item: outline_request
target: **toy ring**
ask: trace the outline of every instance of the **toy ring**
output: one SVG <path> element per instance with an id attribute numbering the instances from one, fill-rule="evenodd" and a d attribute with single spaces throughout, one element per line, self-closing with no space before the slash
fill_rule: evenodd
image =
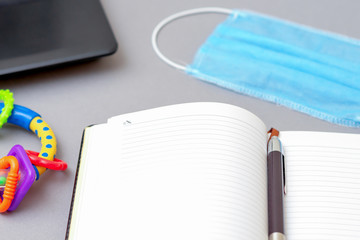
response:
<path id="1" fill-rule="evenodd" d="M 55 160 L 51 161 L 38 157 L 39 153 L 33 151 L 27 150 L 26 151 L 31 163 L 34 165 L 44 167 L 48 169 L 54 170 L 58 170 L 62 171 L 67 169 L 67 163 L 59 159 L 55 158 L 53 159 Z"/>
<path id="2" fill-rule="evenodd" d="M 11 114 L 12 109 L 13 111 L 14 106 L 14 102 L 13 93 L 11 92 L 7 89 L 8 90 L 0 90 L 0 100 L 3 100 L 4 102 L 4 106 L 2 109 L 0 116 L 0 128 L 6 123 Z"/>
<path id="3" fill-rule="evenodd" d="M 54 134 L 52 130 L 48 124 L 43 120 L 39 114 L 25 107 L 15 104 L 11 115 L 8 119 L 7 122 L 21 127 L 27 130 L 34 132 L 40 139 L 42 145 L 41 150 L 38 156 L 47 160 L 53 161 L 56 153 L 56 139 Z M 41 166 L 34 166 L 36 174 L 36 180 L 38 180 L 40 175 L 45 172 L 46 168 Z M 0 103 L 0 109 L 5 105 L 2 103 Z"/>
<path id="4" fill-rule="evenodd" d="M 43 120 L 39 114 L 25 107 L 18 105 L 14 105 L 13 94 L 8 90 L 0 90 L 0 100 L 4 100 L 0 105 L 0 128 L 7 122 L 16 125 L 34 133 L 40 138 L 41 144 L 41 148 L 40 153 L 31 151 L 27 151 L 20 145 L 13 146 L 6 157 L 0 159 L 0 213 L 7 211 L 10 212 L 16 209 L 28 191 L 31 186 L 47 169 L 60 170 L 65 170 L 68 165 L 64 162 L 55 158 L 57 148 L 57 144 L 55 136 L 49 125 Z"/>

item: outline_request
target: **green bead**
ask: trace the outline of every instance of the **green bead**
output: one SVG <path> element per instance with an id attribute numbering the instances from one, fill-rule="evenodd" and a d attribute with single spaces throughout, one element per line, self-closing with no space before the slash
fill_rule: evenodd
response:
<path id="1" fill-rule="evenodd" d="M 0 177 L 0 186 L 5 186 L 6 182 L 6 177 Z"/>

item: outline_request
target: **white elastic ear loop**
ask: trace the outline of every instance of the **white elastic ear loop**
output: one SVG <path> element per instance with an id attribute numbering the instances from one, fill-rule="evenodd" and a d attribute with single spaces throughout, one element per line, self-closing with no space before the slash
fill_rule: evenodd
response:
<path id="1" fill-rule="evenodd" d="M 183 70 L 184 71 L 186 70 L 186 66 L 178 64 L 172 61 L 163 55 L 160 51 L 158 45 L 158 41 L 157 43 L 159 33 L 162 29 L 164 26 L 177 19 L 188 16 L 197 14 L 208 13 L 217 13 L 224 14 L 228 15 L 232 13 L 232 10 L 230 9 L 214 7 L 205 7 L 207 8 L 202 8 L 192 9 L 180 12 L 172 15 L 168 17 L 163 20 L 155 27 L 153 31 L 151 40 L 153 49 L 160 59 L 162 60 L 169 65 L 177 69 Z"/>

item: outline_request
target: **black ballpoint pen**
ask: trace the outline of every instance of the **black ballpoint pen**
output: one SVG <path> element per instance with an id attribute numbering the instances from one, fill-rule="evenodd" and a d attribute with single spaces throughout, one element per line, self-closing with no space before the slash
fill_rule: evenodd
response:
<path id="1" fill-rule="evenodd" d="M 269 141 L 268 146 L 267 164 L 268 182 L 268 213 L 269 235 L 269 240 L 285 240 L 284 227 L 284 204 L 285 182 L 285 166 L 284 157 L 282 149 L 282 144 L 277 136 L 272 136 Z"/>

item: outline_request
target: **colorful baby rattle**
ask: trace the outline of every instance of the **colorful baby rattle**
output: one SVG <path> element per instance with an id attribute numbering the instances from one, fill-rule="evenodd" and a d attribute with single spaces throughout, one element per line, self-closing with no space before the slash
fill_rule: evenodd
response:
<path id="1" fill-rule="evenodd" d="M 0 104 L 0 128 L 6 123 L 10 123 L 16 125 L 33 132 L 39 137 L 42 145 L 40 153 L 32 151 L 26 150 L 20 145 L 15 145 L 10 151 L 7 156 L 0 159 L 0 212 L 11 211 L 15 210 L 35 180 L 38 180 L 40 176 L 48 169 L 57 170 L 66 170 L 67 164 L 61 160 L 55 158 L 57 147 L 56 138 L 50 126 L 43 120 L 39 114 L 25 107 L 18 105 L 14 105 L 13 94 L 8 90 L 0 90 L 0 99 L 5 102 Z"/>

